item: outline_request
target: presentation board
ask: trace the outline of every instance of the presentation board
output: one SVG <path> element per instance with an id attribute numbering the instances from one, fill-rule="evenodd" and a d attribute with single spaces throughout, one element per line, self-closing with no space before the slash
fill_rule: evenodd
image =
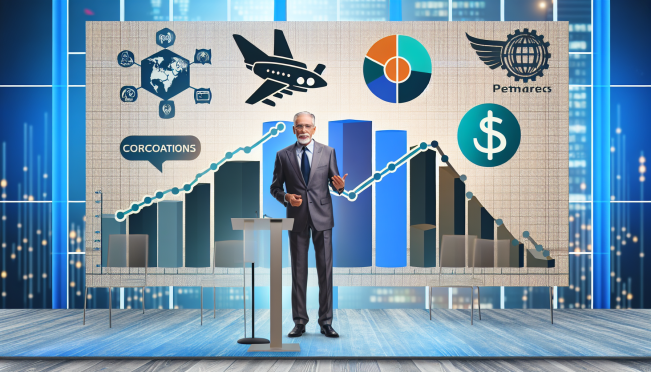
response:
<path id="1" fill-rule="evenodd" d="M 284 217 L 284 207 L 268 194 L 275 153 L 295 142 L 291 124 L 295 113 L 306 110 L 316 115 L 315 141 L 334 147 L 341 174 L 348 173 L 345 195 L 334 196 L 335 226 L 333 230 L 334 286 L 437 286 L 440 267 L 446 275 L 481 278 L 483 286 L 567 286 L 569 265 L 568 242 L 568 22 L 87 22 L 86 64 L 87 214 L 86 268 L 88 284 L 118 285 L 141 270 L 107 266 L 110 234 L 149 234 L 149 285 L 193 286 L 216 271 L 224 280 L 224 286 L 241 286 L 241 273 L 218 261 L 241 247 L 242 236 L 228 228 L 231 217 Z M 266 268 L 262 242 L 257 265 Z"/>

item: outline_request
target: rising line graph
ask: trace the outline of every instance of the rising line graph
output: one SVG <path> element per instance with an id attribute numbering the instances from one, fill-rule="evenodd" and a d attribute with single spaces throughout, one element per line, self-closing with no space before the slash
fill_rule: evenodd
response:
<path id="1" fill-rule="evenodd" d="M 185 184 L 181 187 L 175 187 L 165 190 L 159 190 L 155 192 L 153 196 L 147 195 L 139 202 L 135 202 L 127 209 L 115 211 L 115 220 L 122 222 L 128 215 L 139 212 L 142 207 L 148 206 L 155 202 L 162 200 L 167 194 L 171 193 L 174 195 L 191 192 L 193 188 L 197 183 L 199 179 L 209 172 L 215 172 L 226 162 L 231 159 L 239 152 L 249 153 L 254 149 L 282 132 L 286 129 L 286 123 L 278 122 L 275 126 L 269 129 L 265 135 L 256 142 L 250 146 L 240 147 L 233 151 L 227 152 L 222 159 L 217 162 L 211 163 L 209 167 L 196 175 L 194 179 L 190 182 Z"/>

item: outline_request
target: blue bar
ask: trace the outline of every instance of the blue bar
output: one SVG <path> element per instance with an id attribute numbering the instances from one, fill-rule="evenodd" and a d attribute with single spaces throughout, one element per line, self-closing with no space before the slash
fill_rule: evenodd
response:
<path id="1" fill-rule="evenodd" d="M 287 0 L 274 0 L 274 21 L 287 21 Z"/>
<path id="2" fill-rule="evenodd" d="M 158 267 L 183 267 L 183 202 L 179 201 L 160 201 L 158 204 L 158 236 L 159 240 L 158 255 Z"/>
<path id="3" fill-rule="evenodd" d="M 402 21 L 402 0 L 390 0 L 389 3 L 389 20 L 392 21 Z"/>
<path id="4" fill-rule="evenodd" d="M 67 28 L 68 0 L 52 1 L 52 146 L 52 309 L 67 308 L 67 250 L 68 197 L 67 153 L 68 149 L 67 112 Z"/>
<path id="5" fill-rule="evenodd" d="M 214 175 L 214 240 L 221 257 L 216 257 L 216 267 L 242 267 L 243 230 L 233 230 L 231 218 L 256 218 L 260 216 L 260 161 L 232 161 L 224 163 Z M 268 260 L 268 255 L 256 254 L 256 264 L 260 267 L 260 259 Z"/>
<path id="6" fill-rule="evenodd" d="M 158 228 L 157 224 L 158 208 L 158 204 L 153 204 L 142 208 L 136 213 L 128 216 L 129 226 L 129 234 L 144 234 L 148 235 L 148 267 L 157 267 L 158 258 L 157 255 L 157 249 L 158 245 L 157 243 L 158 233 L 157 235 Z"/>
<path id="7" fill-rule="evenodd" d="M 117 234 L 126 234 L 126 221 L 118 222 L 113 214 L 102 214 L 101 231 L 101 253 L 102 257 L 101 266 L 107 268 L 108 258 L 109 236 Z"/>
<path id="8" fill-rule="evenodd" d="M 465 191 L 466 190 L 465 183 L 459 178 L 454 178 L 454 235 L 465 235 L 465 224 L 466 220 L 465 209 L 466 198 Z"/>
<path id="9" fill-rule="evenodd" d="M 367 267 L 372 266 L 372 196 L 373 191 L 371 187 L 359 194 L 354 202 L 343 197 L 333 196 L 333 203 L 335 226 L 333 230 L 333 258 L 335 267 Z M 372 147 L 373 134 L 371 121 L 355 120 L 329 121 L 329 139 L 330 147 L 334 148 L 340 175 L 348 174 L 346 181 L 346 190 L 352 190 L 362 183 L 372 175 L 373 170 Z"/>
<path id="10" fill-rule="evenodd" d="M 593 2 L 593 39 L 594 50 L 593 55 L 594 67 L 593 143 L 594 154 L 593 177 L 593 252 L 593 308 L 598 309 L 610 309 L 610 223 L 611 172 L 610 159 L 610 105 L 610 0 Z"/>
<path id="11" fill-rule="evenodd" d="M 210 241 L 210 184 L 204 183 L 200 183 L 195 185 L 192 191 L 185 196 L 185 267 L 210 267 L 210 250 L 212 245 Z"/>
<path id="12" fill-rule="evenodd" d="M 491 240 L 494 239 L 494 229 L 495 221 L 491 214 L 482 206 L 481 209 L 481 215 L 480 219 L 481 227 L 481 239 L 487 239 Z"/>
<path id="13" fill-rule="evenodd" d="M 410 266 L 419 267 L 436 267 L 436 151 L 427 151 L 414 156 L 410 161 Z"/>
<path id="14" fill-rule="evenodd" d="M 399 167 L 395 172 L 386 174 L 382 180 L 375 185 L 376 199 L 376 267 L 406 267 L 407 261 L 407 167 Z M 393 162 L 407 152 L 407 132 L 403 130 L 385 130 L 376 132 L 376 172 L 385 168 L 389 162 Z"/>

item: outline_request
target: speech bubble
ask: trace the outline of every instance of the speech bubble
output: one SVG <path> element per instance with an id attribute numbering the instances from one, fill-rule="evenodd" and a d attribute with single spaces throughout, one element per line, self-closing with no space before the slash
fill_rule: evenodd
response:
<path id="1" fill-rule="evenodd" d="M 163 172 L 162 166 L 165 161 L 176 161 L 180 160 L 185 161 L 197 159 L 201 151 L 201 144 L 198 138 L 194 136 L 128 136 L 121 141 L 120 148 L 120 152 L 125 159 L 131 161 L 148 161 L 161 172 Z"/>

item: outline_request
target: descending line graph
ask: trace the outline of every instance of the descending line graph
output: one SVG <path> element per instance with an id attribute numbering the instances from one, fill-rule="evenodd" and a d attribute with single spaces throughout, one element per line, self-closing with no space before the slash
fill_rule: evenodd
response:
<path id="1" fill-rule="evenodd" d="M 233 156 L 240 152 L 249 153 L 254 149 L 282 132 L 286 129 L 286 123 L 278 122 L 275 126 L 269 129 L 265 135 L 251 146 L 240 147 L 231 152 L 227 152 L 222 159 L 217 162 L 211 163 L 209 167 L 195 176 L 194 180 L 185 184 L 181 187 L 174 187 L 170 189 L 156 191 L 153 196 L 147 195 L 139 202 L 134 203 L 128 208 L 124 210 L 118 210 L 115 214 L 115 219 L 120 222 L 125 220 L 125 218 L 131 214 L 136 213 L 143 207 L 150 205 L 155 202 L 162 200 L 166 194 L 172 193 L 174 195 L 181 193 L 190 193 L 199 180 L 199 179 L 209 172 L 216 172 L 224 163 L 233 158 Z"/>

